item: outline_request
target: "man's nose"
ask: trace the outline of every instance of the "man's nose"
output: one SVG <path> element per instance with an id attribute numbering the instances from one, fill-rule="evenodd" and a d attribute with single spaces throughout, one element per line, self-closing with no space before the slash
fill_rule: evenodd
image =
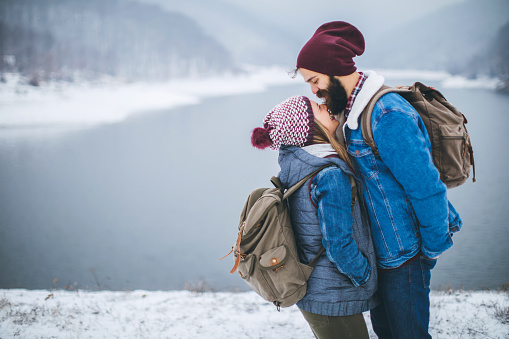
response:
<path id="1" fill-rule="evenodd" d="M 319 89 L 318 86 L 314 85 L 311 85 L 311 87 L 312 93 L 316 95 L 316 93 L 317 93 Z"/>

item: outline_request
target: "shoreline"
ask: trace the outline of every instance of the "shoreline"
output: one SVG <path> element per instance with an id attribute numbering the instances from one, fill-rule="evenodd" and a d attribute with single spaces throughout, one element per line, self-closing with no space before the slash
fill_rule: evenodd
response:
<path id="1" fill-rule="evenodd" d="M 255 68 L 251 66 L 242 74 L 225 74 L 221 76 L 198 78 L 175 79 L 170 81 L 157 83 L 141 82 L 124 82 L 114 79 L 105 79 L 95 82 L 76 82 L 72 83 L 60 82 L 46 83 L 38 87 L 25 84 L 18 74 L 5 74 L 6 83 L 0 83 L 0 128 L 5 129 L 26 128 L 85 127 L 122 122 L 129 117 L 154 111 L 199 104 L 205 98 L 263 92 L 274 86 L 304 85 L 299 76 L 292 80 L 287 71 L 280 67 Z M 495 90 L 499 83 L 494 79 L 484 79 L 470 80 L 439 71 L 400 70 L 380 69 L 375 71 L 384 76 L 387 80 L 402 79 L 413 81 L 417 79 L 424 82 L 433 81 L 440 82 L 442 88 L 479 88 Z"/>

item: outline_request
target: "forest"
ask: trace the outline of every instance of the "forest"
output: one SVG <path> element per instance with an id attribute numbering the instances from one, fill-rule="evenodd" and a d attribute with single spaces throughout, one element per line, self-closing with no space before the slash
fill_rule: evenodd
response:
<path id="1" fill-rule="evenodd" d="M 501 28 L 496 37 L 490 41 L 487 47 L 482 54 L 475 57 L 464 67 L 463 74 L 465 74 L 469 77 L 477 77 L 479 74 L 494 78 L 498 78 L 502 81 L 503 87 L 499 89 L 509 95 L 509 22 L 502 28 Z"/>
<path id="2" fill-rule="evenodd" d="M 179 13 L 166 12 L 153 5 L 115 0 L 45 0 L 1 0 L 0 5 L 0 57 L 0 73 L 15 72 L 27 77 L 34 86 L 40 81 L 57 80 L 91 79 L 107 75 L 128 80 L 164 80 L 177 77 L 207 74 L 233 69 L 233 61 L 229 53 L 217 42 L 205 34 L 200 26 L 194 20 Z"/>

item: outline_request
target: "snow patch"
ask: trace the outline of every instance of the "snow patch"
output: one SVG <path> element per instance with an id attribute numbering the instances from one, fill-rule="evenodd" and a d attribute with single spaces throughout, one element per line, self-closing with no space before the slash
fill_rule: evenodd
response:
<path id="1" fill-rule="evenodd" d="M 442 81 L 451 75 L 444 71 L 433 71 L 411 70 L 403 70 L 381 69 L 377 69 L 375 72 L 383 76 L 387 79 L 419 79 L 419 81 Z"/>
<path id="2" fill-rule="evenodd" d="M 162 83 L 125 83 L 112 79 L 104 79 L 96 83 L 84 82 L 71 83 L 54 82 L 37 87 L 29 86 L 17 74 L 4 74 L 5 82 L 0 83 L 0 128 L 8 129 L 17 128 L 55 128 L 97 125 L 120 122 L 135 114 L 157 110 L 165 110 L 181 106 L 198 104 L 205 98 L 267 91 L 271 86 L 290 85 L 303 85 L 302 78 L 299 74 L 295 80 L 289 75 L 289 71 L 279 67 L 262 68 L 244 65 L 245 72 L 240 74 L 228 74 L 212 77 L 177 79 Z M 381 70 L 376 71 L 388 79 L 410 79 L 422 81 L 439 81 L 444 88 L 479 88 L 496 89 L 500 81 L 488 78 L 472 80 L 442 72 L 411 70 Z"/>
<path id="3" fill-rule="evenodd" d="M 464 77 L 458 76 L 452 76 L 447 78 L 442 81 L 442 86 L 445 88 L 479 88 L 492 90 L 496 90 L 502 86 L 502 81 L 498 79 L 489 78 L 485 77 L 481 77 L 476 79 L 468 79 Z"/>
<path id="4" fill-rule="evenodd" d="M 240 74 L 226 74 L 221 76 L 202 78 L 175 79 L 164 83 L 122 83 L 117 80 L 105 79 L 98 83 L 75 83 L 68 84 L 57 82 L 39 87 L 24 85 L 20 77 L 13 74 L 6 75 L 6 82 L 0 85 L 0 127 L 20 127 L 33 126 L 46 127 L 58 125 L 90 125 L 121 122 L 133 114 L 196 104 L 200 103 L 204 98 L 266 91 L 269 86 L 297 83 L 287 72 L 279 68 L 264 68 Z"/>

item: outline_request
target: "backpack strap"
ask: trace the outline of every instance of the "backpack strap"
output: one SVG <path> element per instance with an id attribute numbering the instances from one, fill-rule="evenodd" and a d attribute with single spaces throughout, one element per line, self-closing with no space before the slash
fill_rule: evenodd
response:
<path id="1" fill-rule="evenodd" d="M 287 189 L 284 193 L 283 198 L 283 200 L 286 200 L 308 180 L 316 175 L 321 171 L 326 168 L 335 165 L 331 163 L 323 166 L 318 169 L 314 171 L 310 174 L 303 178 L 295 184 Z"/>
<path id="2" fill-rule="evenodd" d="M 322 245 L 319 251 L 315 257 L 308 263 L 308 267 L 309 266 L 314 268 L 315 267 L 317 262 L 318 262 L 319 257 L 325 252 L 325 247 Z"/>
<path id="3" fill-rule="evenodd" d="M 282 200 L 285 200 L 297 190 L 308 180 L 312 177 L 319 173 L 319 172 L 325 168 L 336 165 L 332 163 L 322 166 L 297 182 L 297 183 L 290 187 L 284 192 Z M 275 176 L 271 177 L 271 181 L 275 187 L 283 190 L 284 189 L 282 184 L 279 178 Z"/>
<path id="4" fill-rule="evenodd" d="M 411 92 L 410 88 L 405 86 L 399 87 L 391 87 L 384 84 L 373 96 L 368 103 L 361 114 L 361 122 L 360 124 L 363 138 L 367 145 L 371 147 L 375 155 L 379 155 L 378 150 L 373 137 L 371 126 L 371 122 L 372 112 L 377 101 L 384 95 L 388 93 L 394 92 L 399 93 L 406 93 Z"/>
<path id="5" fill-rule="evenodd" d="M 236 271 L 240 263 L 241 256 L 240 249 L 240 244 L 241 240 L 242 232 L 243 231 L 245 226 L 245 221 L 240 228 L 238 234 L 238 235 L 235 246 L 236 247 L 232 248 L 232 251 L 222 258 L 220 260 L 225 258 L 227 256 L 235 250 L 233 249 L 238 249 L 239 254 L 237 256 L 233 266 L 230 272 L 232 274 Z"/>
<path id="6" fill-rule="evenodd" d="M 283 189 L 283 186 L 279 178 L 280 177 L 274 176 L 270 179 L 270 180 L 275 187 L 281 189 Z"/>
<path id="7" fill-rule="evenodd" d="M 350 179 L 352 197 L 351 206 L 352 212 L 354 207 L 354 206 L 358 199 L 358 194 L 357 185 L 354 177 L 352 176 L 354 175 L 349 175 L 349 181 Z"/>

